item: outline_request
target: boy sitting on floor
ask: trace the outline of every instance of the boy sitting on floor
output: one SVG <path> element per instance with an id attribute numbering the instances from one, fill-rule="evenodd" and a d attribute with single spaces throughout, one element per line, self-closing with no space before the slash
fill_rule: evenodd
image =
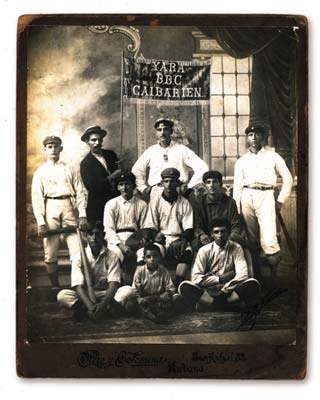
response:
<path id="1" fill-rule="evenodd" d="M 165 322 L 169 319 L 173 312 L 173 306 L 172 297 L 175 292 L 175 288 L 169 273 L 167 269 L 160 263 L 161 257 L 161 253 L 158 246 L 151 244 L 144 247 L 144 264 L 137 267 L 134 276 L 132 286 L 125 286 L 119 289 L 118 296 L 118 301 L 123 304 L 128 312 L 137 311 L 145 317 L 157 323 Z"/>

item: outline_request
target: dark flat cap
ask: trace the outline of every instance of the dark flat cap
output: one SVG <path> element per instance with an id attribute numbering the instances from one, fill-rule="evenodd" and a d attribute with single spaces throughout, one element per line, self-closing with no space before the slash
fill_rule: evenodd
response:
<path id="1" fill-rule="evenodd" d="M 172 128 L 174 124 L 174 123 L 171 119 L 165 118 L 160 118 L 156 120 L 154 124 L 154 126 L 157 130 L 157 126 L 161 123 L 163 123 L 170 126 Z"/>
<path id="2" fill-rule="evenodd" d="M 221 173 L 217 171 L 211 170 L 204 173 L 202 179 L 204 183 L 207 179 L 218 179 L 221 183 L 223 178 L 223 177 Z"/>
<path id="3" fill-rule="evenodd" d="M 136 179 L 135 175 L 131 172 L 127 173 L 124 173 L 116 178 L 115 177 L 114 181 L 117 186 L 120 182 L 131 181 L 129 182 L 135 183 L 136 181 Z"/>
<path id="4" fill-rule="evenodd" d="M 107 133 L 106 130 L 101 129 L 101 127 L 99 126 L 91 126 L 86 129 L 81 137 L 81 140 L 85 142 L 88 140 L 91 134 L 99 134 L 102 136 L 100 137 L 105 137 Z"/>
<path id="5" fill-rule="evenodd" d="M 52 135 L 53 136 L 47 136 L 43 141 L 43 146 L 47 146 L 45 145 L 52 143 L 50 144 L 56 143 L 61 145 L 62 143 L 62 141 L 60 137 Z"/>
<path id="6" fill-rule="evenodd" d="M 167 168 L 161 172 L 161 178 L 163 178 L 163 179 L 168 177 L 171 178 L 179 179 L 180 175 L 180 172 L 175 168 Z"/>
<path id="7" fill-rule="evenodd" d="M 251 132 L 259 132 L 263 134 L 265 134 L 265 130 L 263 126 L 259 125 L 254 125 L 247 127 L 245 130 L 245 134 L 247 134 Z"/>

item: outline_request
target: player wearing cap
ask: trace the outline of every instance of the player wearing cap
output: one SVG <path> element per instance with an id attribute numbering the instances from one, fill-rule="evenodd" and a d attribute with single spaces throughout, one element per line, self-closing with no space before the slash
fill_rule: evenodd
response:
<path id="1" fill-rule="evenodd" d="M 158 139 L 158 143 L 149 147 L 140 157 L 133 166 L 132 171 L 136 177 L 138 190 L 146 195 L 150 194 L 151 188 L 161 182 L 161 173 L 164 169 L 172 167 L 177 169 L 180 173 L 181 191 L 183 193 L 201 182 L 202 174 L 208 170 L 206 163 L 191 150 L 184 145 L 172 142 L 171 138 L 174 124 L 172 120 L 165 118 L 159 118 L 154 125 Z M 189 166 L 195 172 L 189 182 Z M 146 174 L 149 169 L 149 175 Z"/>
<path id="2" fill-rule="evenodd" d="M 104 208 L 106 202 L 118 194 L 114 187 L 113 182 L 114 178 L 121 174 L 121 171 L 118 167 L 118 157 L 113 151 L 102 148 L 103 139 L 107 134 L 106 130 L 100 128 L 100 126 L 92 126 L 87 128 L 81 138 L 82 141 L 86 142 L 90 149 L 89 153 L 85 157 L 80 164 L 81 177 L 88 192 L 87 217 L 89 221 L 102 221 Z"/>
<path id="3" fill-rule="evenodd" d="M 231 226 L 230 235 L 229 239 L 240 243 L 241 235 L 241 226 L 240 217 L 237 210 L 237 206 L 234 199 L 226 194 L 226 190 L 223 188 L 222 177 L 223 179 L 221 172 L 211 170 L 204 173 L 202 178 L 206 191 L 205 193 L 192 200 L 192 202 L 194 213 L 194 233 L 195 239 L 193 242 L 194 248 L 196 249 L 211 242 L 211 225 L 214 218 L 219 217 L 225 217 L 230 222 Z"/>
<path id="4" fill-rule="evenodd" d="M 32 204 L 34 213 L 38 226 L 38 233 L 39 237 L 44 237 L 45 264 L 51 283 L 53 290 L 59 289 L 58 272 L 58 264 L 57 260 L 59 244 L 59 235 L 55 234 L 47 237 L 48 231 L 79 224 L 80 229 L 85 229 L 87 224 L 86 213 L 86 193 L 79 174 L 72 168 L 59 160 L 63 148 L 61 139 L 56 136 L 49 136 L 44 139 L 43 144 L 47 158 L 47 162 L 38 168 L 33 176 L 32 185 Z M 74 256 L 80 252 L 78 244 L 76 233 L 67 233 L 65 238 L 69 251 L 72 264 L 74 261 Z M 75 216 L 74 202 L 78 211 L 79 219 L 78 223 Z"/>
<path id="5" fill-rule="evenodd" d="M 283 159 L 279 154 L 263 145 L 265 137 L 265 131 L 262 126 L 257 125 L 248 127 L 245 131 L 248 141 L 249 148 L 247 153 L 238 160 L 235 165 L 234 184 L 233 196 L 237 204 L 238 210 L 243 216 L 246 226 L 248 237 L 252 247 L 252 254 L 257 268 L 258 258 L 260 252 L 259 239 L 261 247 L 265 254 L 274 274 L 280 261 L 279 253 L 280 249 L 276 233 L 276 209 L 280 212 L 282 205 L 289 196 L 292 188 L 292 177 Z M 276 187 L 278 175 L 282 178 L 282 187 L 276 202 L 274 196 L 274 188 Z"/>
<path id="6" fill-rule="evenodd" d="M 131 250 L 126 244 L 127 239 L 135 232 L 142 228 L 144 224 L 147 211 L 147 205 L 145 201 L 134 195 L 134 190 L 136 186 L 134 173 L 127 173 L 119 176 L 114 180 L 118 191 L 120 192 L 120 196 L 110 200 L 105 204 L 103 222 L 105 230 L 105 237 L 108 242 L 108 247 L 117 254 L 122 262 L 123 276 L 124 283 L 131 284 L 135 265 L 136 267 L 136 253 Z"/>
<path id="7" fill-rule="evenodd" d="M 190 270 L 190 266 L 192 259 L 192 253 L 190 243 L 193 236 L 193 212 L 191 203 L 177 192 L 177 188 L 181 182 L 179 180 L 180 174 L 178 170 L 174 168 L 167 168 L 161 172 L 162 184 L 164 188 L 162 194 L 151 198 L 148 209 L 148 212 L 145 224 L 145 228 L 153 229 L 165 238 L 166 256 L 168 261 L 172 260 L 176 266 L 176 277 L 175 282 L 177 288 L 179 283 L 186 278 Z"/>

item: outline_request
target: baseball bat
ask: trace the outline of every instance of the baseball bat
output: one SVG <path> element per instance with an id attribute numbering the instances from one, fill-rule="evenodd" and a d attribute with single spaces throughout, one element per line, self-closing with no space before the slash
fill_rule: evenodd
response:
<path id="1" fill-rule="evenodd" d="M 76 227 L 74 226 L 68 226 L 66 227 L 49 230 L 41 237 L 48 237 L 54 235 L 66 233 L 71 233 L 76 231 Z M 39 237 L 38 234 L 39 233 L 33 233 L 28 235 L 27 234 L 27 238 L 34 238 Z"/>
<path id="2" fill-rule="evenodd" d="M 280 212 L 276 212 L 277 217 L 283 232 L 285 237 L 288 244 L 288 247 L 292 257 L 295 259 L 296 253 L 294 244 L 291 238 L 284 221 L 282 216 Z"/>

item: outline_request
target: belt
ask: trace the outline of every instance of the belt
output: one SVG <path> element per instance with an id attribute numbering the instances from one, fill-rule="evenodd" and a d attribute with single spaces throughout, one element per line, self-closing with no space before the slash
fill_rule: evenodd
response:
<path id="1" fill-rule="evenodd" d="M 255 184 L 252 184 L 248 185 L 244 185 L 244 188 L 252 189 L 257 190 L 263 190 L 261 191 L 269 190 L 273 190 L 274 188 L 274 186 L 270 185 L 263 185 Z"/>
<path id="2" fill-rule="evenodd" d="M 72 197 L 71 195 L 64 195 L 62 196 L 51 197 L 49 196 L 45 196 L 45 199 L 60 200 L 68 199 Z"/>
<path id="3" fill-rule="evenodd" d="M 137 231 L 133 228 L 121 228 L 123 229 L 118 229 L 117 228 L 116 233 L 127 232 L 131 232 L 133 233 Z"/>

